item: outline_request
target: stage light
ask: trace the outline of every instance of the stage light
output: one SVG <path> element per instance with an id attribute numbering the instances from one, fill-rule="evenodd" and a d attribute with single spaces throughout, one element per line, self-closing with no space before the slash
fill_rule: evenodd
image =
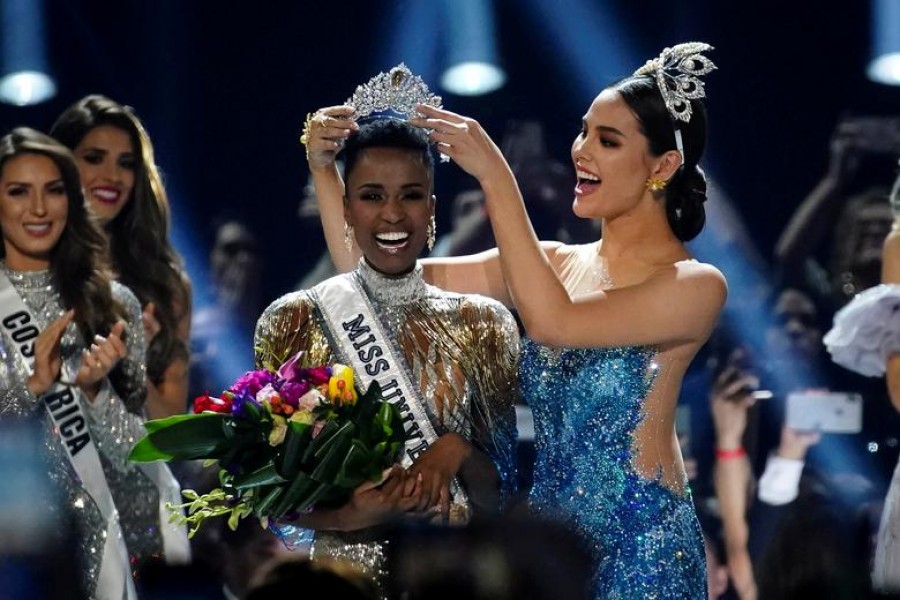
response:
<path id="1" fill-rule="evenodd" d="M 44 73 L 36 71 L 18 71 L 0 78 L 0 100 L 6 103 L 21 106 L 36 104 L 52 98 L 56 92 L 56 86 L 52 78 Z"/>
<path id="2" fill-rule="evenodd" d="M 52 98 L 56 92 L 56 85 L 48 73 L 45 47 L 43 2 L 39 0 L 3 0 L 0 4 L 0 56 L 3 60 L 0 64 L 0 101 L 19 106 L 36 104 Z"/>
<path id="3" fill-rule="evenodd" d="M 888 85 L 900 85 L 900 0 L 874 0 L 872 4 L 872 58 L 867 70 L 867 75 L 872 81 Z"/>
<path id="4" fill-rule="evenodd" d="M 441 80 L 441 85 L 447 90 L 459 95 L 471 96 L 485 94 L 500 88 L 505 82 L 506 76 L 503 70 L 491 63 L 473 61 L 460 63 L 450 67 L 444 73 Z"/>
<path id="5" fill-rule="evenodd" d="M 447 26 L 446 31 L 446 68 L 441 78 L 442 87 L 453 94 L 471 96 L 486 94 L 500 88 L 505 83 L 506 75 L 498 63 L 494 36 L 495 32 L 492 8 L 489 0 L 445 0 L 444 7 Z"/>

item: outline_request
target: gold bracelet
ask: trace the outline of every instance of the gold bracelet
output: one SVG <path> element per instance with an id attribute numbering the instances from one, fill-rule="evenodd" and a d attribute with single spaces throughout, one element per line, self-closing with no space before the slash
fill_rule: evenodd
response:
<path id="1" fill-rule="evenodd" d="M 307 113 L 305 121 L 303 127 L 302 132 L 299 139 L 300 143 L 305 146 L 306 156 L 307 160 L 309 160 L 309 133 L 314 114 L 315 113 Z"/>

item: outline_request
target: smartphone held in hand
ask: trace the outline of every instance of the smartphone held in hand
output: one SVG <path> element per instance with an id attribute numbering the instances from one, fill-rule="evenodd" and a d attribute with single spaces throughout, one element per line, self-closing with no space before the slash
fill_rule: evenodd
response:
<path id="1" fill-rule="evenodd" d="M 862 428 L 862 398 L 858 393 L 823 391 L 804 391 L 787 394 L 786 426 L 799 431 L 820 431 L 826 433 L 837 433 L 852 434 L 859 433 Z"/>

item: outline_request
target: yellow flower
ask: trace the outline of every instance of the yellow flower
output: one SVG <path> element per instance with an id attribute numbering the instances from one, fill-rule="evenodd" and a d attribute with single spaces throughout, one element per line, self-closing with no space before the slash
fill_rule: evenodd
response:
<path id="1" fill-rule="evenodd" d="M 332 375 L 329 381 L 328 388 L 328 397 L 336 404 L 353 404 L 357 401 L 357 396 L 354 385 L 354 376 L 352 368 L 348 366 L 340 364 L 334 364 L 332 371 Z"/>
<path id="2" fill-rule="evenodd" d="M 305 410 L 301 408 L 292 414 L 289 420 L 295 422 L 310 425 L 314 422 L 314 417 L 311 411 Z"/>
<path id="3" fill-rule="evenodd" d="M 271 446 L 275 447 L 283 443 L 287 430 L 287 422 L 285 418 L 279 415 L 273 415 L 273 419 L 272 428 L 269 435 L 268 441 Z"/>

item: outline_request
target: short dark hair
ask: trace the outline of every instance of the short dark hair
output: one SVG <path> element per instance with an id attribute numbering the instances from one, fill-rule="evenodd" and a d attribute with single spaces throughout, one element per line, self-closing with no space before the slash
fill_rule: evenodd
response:
<path id="1" fill-rule="evenodd" d="M 411 124 L 407 121 L 390 118 L 384 118 L 363 123 L 357 131 L 349 136 L 339 156 L 345 163 L 345 178 L 349 178 L 359 158 L 361 152 L 370 148 L 395 148 L 406 149 L 419 153 L 431 179 L 433 180 L 434 164 L 430 141 L 424 130 Z"/>

